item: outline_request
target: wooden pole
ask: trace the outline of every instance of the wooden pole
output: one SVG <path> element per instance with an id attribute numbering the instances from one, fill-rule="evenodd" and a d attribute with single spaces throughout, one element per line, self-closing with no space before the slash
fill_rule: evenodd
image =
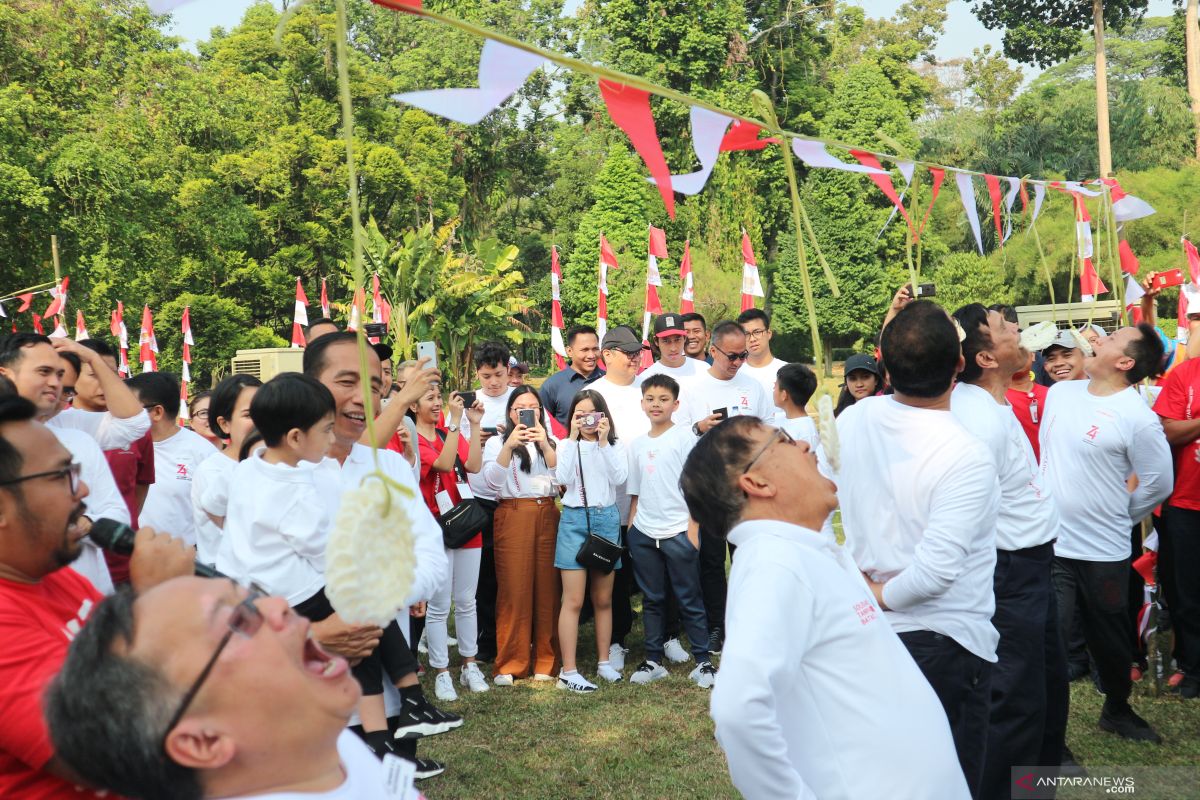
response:
<path id="1" fill-rule="evenodd" d="M 1112 164 L 1109 121 L 1107 70 L 1104 37 L 1103 0 L 1093 0 L 1093 12 L 1095 48 L 1096 98 L 1100 175 L 1105 178 L 1112 177 Z"/>
<path id="2" fill-rule="evenodd" d="M 1195 154 L 1200 159 L 1200 31 L 1198 15 L 1198 7 L 1200 0 L 1188 0 L 1185 15 L 1185 42 L 1187 89 L 1195 124 Z"/>
<path id="3" fill-rule="evenodd" d="M 57 244 L 57 236 L 52 234 L 50 238 L 51 240 L 52 260 L 55 276 L 56 285 L 61 283 L 61 271 L 58 247 Z"/>

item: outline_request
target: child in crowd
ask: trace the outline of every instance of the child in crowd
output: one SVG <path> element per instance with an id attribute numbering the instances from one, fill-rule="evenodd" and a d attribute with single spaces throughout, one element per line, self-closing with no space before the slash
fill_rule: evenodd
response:
<path id="1" fill-rule="evenodd" d="M 699 537 L 697 525 L 691 520 L 679 483 L 684 464 L 697 438 L 689 427 L 673 424 L 672 415 L 679 406 L 679 383 L 666 374 L 655 374 L 642 383 L 642 407 L 651 424 L 650 432 L 632 443 L 627 488 L 632 500 L 628 544 L 638 584 L 642 587 L 646 656 L 630 679 L 632 683 L 646 684 L 669 676 L 664 666 L 664 609 L 668 585 L 674 593 L 697 666 L 689 676 L 700 688 L 712 688 L 716 674 L 708 648 L 708 628 L 699 579 Z"/>
<path id="2" fill-rule="evenodd" d="M 623 676 L 608 661 L 612 635 L 612 596 L 615 571 L 622 566 L 619 558 L 609 572 L 585 569 L 576 559 L 576 555 L 592 533 L 614 542 L 620 542 L 620 517 L 616 501 L 616 489 L 625 482 L 628 471 L 627 453 L 619 441 L 604 397 L 596 391 L 585 389 L 575 395 L 568 413 L 571 432 L 559 455 L 556 470 L 557 482 L 565 489 L 555 548 L 554 565 L 560 572 L 562 584 L 562 602 L 558 620 L 558 634 L 563 666 L 556 686 L 577 693 L 594 692 L 598 687 L 578 672 L 576 659 L 579 621 L 586 589 L 590 579 L 597 651 L 603 658 L 597 665 L 597 675 L 607 682 L 620 682 Z"/>
<path id="3" fill-rule="evenodd" d="M 776 376 L 773 396 L 775 404 L 783 412 L 775 418 L 778 425 L 797 441 L 803 440 L 809 444 L 810 450 L 816 454 L 822 473 L 828 475 L 825 459 L 815 421 L 808 415 L 806 407 L 817 387 L 817 377 L 807 366 L 795 362 L 781 367 Z"/>

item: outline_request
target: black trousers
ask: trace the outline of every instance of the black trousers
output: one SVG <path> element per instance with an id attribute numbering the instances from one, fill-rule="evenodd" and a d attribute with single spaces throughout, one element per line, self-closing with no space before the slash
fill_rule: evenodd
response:
<path id="1" fill-rule="evenodd" d="M 1200 675 L 1200 512 L 1168 505 L 1164 507 L 1163 523 L 1158 529 L 1160 536 L 1158 572 L 1175 634 L 1174 653 L 1178 669 L 1188 675 Z"/>
<path id="2" fill-rule="evenodd" d="M 726 560 L 727 542 L 725 538 L 712 533 L 701 526 L 699 533 L 700 543 L 700 580 L 709 630 L 724 629 L 727 591 Z M 732 554 L 732 547 L 727 550 Z"/>
<path id="3" fill-rule="evenodd" d="M 494 541 L 494 516 L 498 503 L 493 500 L 477 498 L 479 504 L 487 513 L 487 522 L 482 531 L 481 560 L 476 595 L 478 661 L 492 662 L 496 654 L 496 630 L 495 626 L 497 585 L 495 568 Z"/>
<path id="4" fill-rule="evenodd" d="M 1128 558 L 1112 562 L 1099 562 L 1056 557 L 1053 566 L 1053 574 L 1058 603 L 1061 636 L 1065 634 L 1077 608 L 1081 613 L 1084 636 L 1106 695 L 1106 706 L 1118 710 L 1127 706 L 1131 688 L 1130 667 L 1133 656 L 1132 645 L 1134 634 L 1128 611 L 1129 578 L 1130 562 Z"/>
<path id="5" fill-rule="evenodd" d="M 973 798 L 979 796 L 987 744 L 992 664 L 968 651 L 952 638 L 932 631 L 922 630 L 898 633 L 899 637 L 939 698 L 946 713 L 960 764 Z"/>
<path id="6" fill-rule="evenodd" d="M 1008 800 L 1012 797 L 1011 767 L 1018 766 L 1059 766 L 1064 745 L 1068 705 L 1068 689 L 1065 654 L 1059 637 L 1057 603 L 1052 579 L 1053 545 L 1052 541 L 1039 546 L 1015 551 L 998 551 L 994 577 L 995 613 L 992 622 L 1000 634 L 996 663 L 991 672 L 990 720 L 980 797 Z"/>

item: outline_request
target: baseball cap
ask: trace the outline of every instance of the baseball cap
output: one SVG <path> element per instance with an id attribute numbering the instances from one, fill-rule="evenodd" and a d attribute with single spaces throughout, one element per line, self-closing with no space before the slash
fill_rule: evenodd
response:
<path id="1" fill-rule="evenodd" d="M 856 370 L 865 370 L 879 376 L 880 372 L 876 359 L 866 354 L 856 354 L 848 358 L 845 363 L 844 374 L 847 375 Z"/>
<path id="2" fill-rule="evenodd" d="M 1061 347 L 1067 349 L 1077 349 L 1079 345 L 1078 341 L 1070 330 L 1060 330 L 1058 334 L 1050 344 L 1046 345 L 1042 352 L 1044 352 L 1051 347 Z"/>
<path id="3" fill-rule="evenodd" d="M 682 336 L 686 336 L 686 332 L 682 329 L 682 323 L 680 315 L 673 313 L 659 314 L 655 319 L 654 328 L 655 336 L 660 337 L 673 336 L 677 335 Z"/>
<path id="4" fill-rule="evenodd" d="M 393 349 L 388 344 L 381 342 L 370 345 L 377 354 L 381 361 L 386 361 L 391 359 L 393 355 Z"/>
<path id="5" fill-rule="evenodd" d="M 609 330 L 604 337 L 602 344 L 602 350 L 618 350 L 628 354 L 635 354 L 641 352 L 642 346 L 633 329 L 626 325 L 622 325 Z"/>

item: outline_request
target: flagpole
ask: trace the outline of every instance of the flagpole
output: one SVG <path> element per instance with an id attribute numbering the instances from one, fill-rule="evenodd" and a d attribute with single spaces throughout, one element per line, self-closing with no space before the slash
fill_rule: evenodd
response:
<path id="1" fill-rule="evenodd" d="M 56 283 L 61 283 L 61 274 L 59 254 L 57 242 L 57 236 L 54 234 L 50 234 L 51 244 L 52 259 Z"/>
<path id="2" fill-rule="evenodd" d="M 42 292 L 49 288 L 58 285 L 58 281 L 41 283 L 0 297 L 0 302 L 7 301 L 18 297 L 22 294 L 34 292 Z"/>

